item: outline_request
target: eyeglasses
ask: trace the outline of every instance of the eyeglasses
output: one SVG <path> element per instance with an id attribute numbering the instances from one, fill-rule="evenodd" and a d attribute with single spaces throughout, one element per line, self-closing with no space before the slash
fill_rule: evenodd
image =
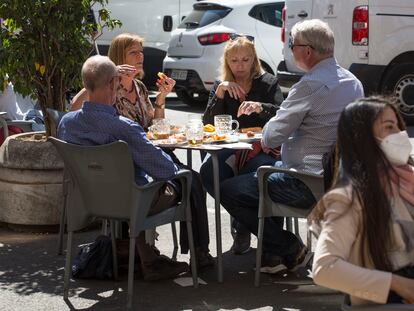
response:
<path id="1" fill-rule="evenodd" d="M 293 41 L 292 37 L 289 37 L 288 46 L 293 52 L 294 47 L 308 46 L 309 47 L 312 49 L 313 49 L 315 48 L 311 45 L 307 44 L 294 44 Z"/>
<path id="2" fill-rule="evenodd" d="M 230 40 L 234 40 L 238 38 L 245 38 L 251 42 L 255 43 L 254 42 L 254 36 L 241 34 L 233 33 L 231 33 L 229 34 Z"/>

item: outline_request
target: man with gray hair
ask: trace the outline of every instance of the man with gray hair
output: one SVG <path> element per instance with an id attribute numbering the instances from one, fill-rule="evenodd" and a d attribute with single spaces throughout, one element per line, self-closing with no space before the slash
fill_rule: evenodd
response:
<path id="1" fill-rule="evenodd" d="M 85 102 L 80 110 L 67 113 L 60 122 L 58 128 L 58 138 L 71 143 L 81 145 L 102 145 L 121 140 L 127 143 L 131 152 L 135 170 L 135 181 L 139 186 L 148 183 L 147 175 L 156 180 L 167 180 L 173 177 L 177 172 L 178 168 L 167 154 L 155 146 L 148 140 L 142 127 L 138 124 L 127 118 L 117 115 L 113 105 L 115 101 L 120 78 L 117 67 L 108 57 L 97 55 L 86 60 L 82 68 L 81 74 L 84 87 L 89 91 L 89 101 Z M 175 277 L 188 270 L 188 265 L 183 262 L 175 262 L 165 256 L 161 256 L 153 247 L 146 243 L 144 231 L 137 238 L 137 249 L 141 262 L 141 266 L 144 279 L 149 281 Z"/>
<path id="2" fill-rule="evenodd" d="M 287 97 L 282 103 L 276 114 L 265 126 L 263 130 L 262 146 L 264 150 L 281 146 L 281 161 L 276 161 L 275 166 L 317 173 L 322 173 L 322 155 L 330 151 L 336 140 L 336 130 L 340 114 L 346 105 L 355 100 L 364 96 L 361 82 L 349 71 L 339 66 L 334 57 L 334 34 L 327 24 L 319 20 L 308 20 L 296 24 L 292 29 L 289 44 L 297 66 L 306 72 L 299 82 L 293 85 Z M 283 229 L 284 219 L 279 216 L 265 219 L 264 230 L 262 272 L 274 273 L 307 264 L 311 258 L 306 247 L 294 234 Z M 235 219 L 244 225 L 255 235 L 258 231 L 258 205 L 259 199 L 258 184 L 256 172 L 232 177 L 221 184 L 221 200 L 223 205 Z M 269 194 L 274 202 L 280 203 L 299 208 L 309 208 L 315 203 L 315 199 L 307 186 L 298 179 L 286 174 L 274 173 L 269 176 L 268 181 Z"/>

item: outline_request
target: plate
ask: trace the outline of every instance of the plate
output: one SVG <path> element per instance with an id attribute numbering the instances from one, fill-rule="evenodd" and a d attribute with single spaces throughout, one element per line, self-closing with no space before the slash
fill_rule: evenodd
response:
<path id="1" fill-rule="evenodd" d="M 241 142 L 251 142 L 258 141 L 262 139 L 262 133 L 255 133 L 254 136 L 249 137 L 246 133 L 240 133 L 238 136 L 238 140 Z"/>
<path id="2" fill-rule="evenodd" d="M 216 139 L 218 135 L 214 134 L 212 135 L 210 135 L 204 138 L 203 143 L 204 144 L 214 144 L 226 142 L 229 138 L 229 136 L 225 135 L 221 135 L 223 136 L 218 139 Z"/>
<path id="3" fill-rule="evenodd" d="M 167 139 L 153 140 L 152 143 L 157 146 L 162 147 L 170 147 L 179 146 L 187 144 L 187 141 L 185 140 L 178 140 L 174 138 L 169 138 Z"/>
<path id="4" fill-rule="evenodd" d="M 218 144 L 229 143 L 233 143 L 238 142 L 238 140 L 237 136 L 233 135 L 227 136 L 229 135 L 225 135 L 225 137 L 221 139 L 216 139 L 214 140 L 209 137 L 206 139 L 210 139 L 206 141 L 205 139 L 203 142 L 203 144 Z"/>
<path id="5" fill-rule="evenodd" d="M 219 140 L 211 140 L 205 141 L 204 139 L 203 144 L 217 144 L 226 143 L 227 141 L 227 139 L 223 139 Z"/>

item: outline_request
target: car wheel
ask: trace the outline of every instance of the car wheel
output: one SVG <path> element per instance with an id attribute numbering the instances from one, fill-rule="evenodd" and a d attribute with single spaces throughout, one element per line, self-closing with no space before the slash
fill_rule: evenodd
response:
<path id="1" fill-rule="evenodd" d="M 385 77 L 382 90 L 383 90 L 384 94 L 391 94 L 395 96 L 397 100 L 397 104 L 400 112 L 404 118 L 407 124 L 414 125 L 414 64 L 396 64 L 391 67 Z"/>
<path id="2" fill-rule="evenodd" d="M 195 96 L 195 93 L 193 92 L 188 91 L 184 89 L 177 89 L 176 92 L 178 98 L 184 103 L 189 106 L 196 107 L 204 107 L 207 105 L 209 93 L 207 92 L 202 92 L 198 93 L 198 96 Z"/>

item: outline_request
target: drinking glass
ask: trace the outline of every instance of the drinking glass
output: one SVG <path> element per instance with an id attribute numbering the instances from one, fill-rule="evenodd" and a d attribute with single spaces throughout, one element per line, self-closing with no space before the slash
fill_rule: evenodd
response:
<path id="1" fill-rule="evenodd" d="M 204 131 L 203 130 L 203 124 L 201 120 L 202 119 L 191 119 L 186 126 L 186 138 L 187 140 L 190 145 L 194 146 L 202 144 L 203 140 Z"/>
<path id="2" fill-rule="evenodd" d="M 156 139 L 166 139 L 170 136 L 171 132 L 171 129 L 169 120 L 164 118 L 155 118 L 157 119 L 153 119 L 153 124 L 151 127 L 151 131 L 153 132 L 155 140 Z"/>
<path id="3" fill-rule="evenodd" d="M 239 126 L 239 122 L 236 120 L 232 120 L 232 116 L 230 115 L 216 115 L 214 118 L 214 124 L 216 132 L 216 134 L 220 135 L 224 135 L 231 134 L 238 130 Z M 233 131 L 232 127 L 235 123 L 236 127 Z"/>

